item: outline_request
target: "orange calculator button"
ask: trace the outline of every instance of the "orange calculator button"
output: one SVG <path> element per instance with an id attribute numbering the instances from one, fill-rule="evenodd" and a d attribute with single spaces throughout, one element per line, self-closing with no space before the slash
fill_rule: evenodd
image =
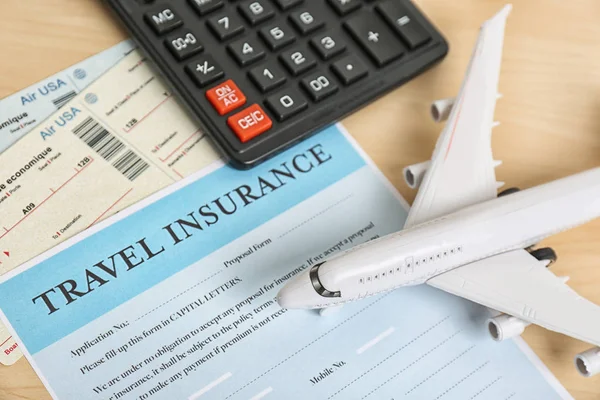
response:
<path id="1" fill-rule="evenodd" d="M 227 122 L 230 127 L 242 142 L 244 143 L 261 134 L 268 130 L 272 127 L 272 121 L 258 104 L 255 104 L 228 118 Z"/>
<path id="2" fill-rule="evenodd" d="M 220 115 L 224 115 L 233 110 L 245 104 L 247 99 L 243 93 L 232 80 L 228 80 L 207 91 L 206 96 L 210 102 Z"/>

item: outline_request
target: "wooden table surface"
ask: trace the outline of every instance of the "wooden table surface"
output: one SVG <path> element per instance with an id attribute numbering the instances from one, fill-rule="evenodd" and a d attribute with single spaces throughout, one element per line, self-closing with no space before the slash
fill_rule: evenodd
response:
<path id="1" fill-rule="evenodd" d="M 507 186 L 526 188 L 600 165 L 600 22 L 600 0 L 521 0 L 515 4 L 507 25 L 500 88 L 504 96 L 498 103 L 495 118 L 503 123 L 494 130 L 493 146 L 495 158 L 505 163 L 497 169 L 498 180 L 507 182 Z M 420 77 L 346 119 L 344 124 L 390 180 L 410 202 L 416 196 L 402 181 L 402 167 L 428 159 L 442 126 L 432 123 L 428 117 L 428 107 L 432 100 L 456 95 L 462 80 L 480 24 L 503 6 L 502 0 L 417 0 L 416 2 L 446 36 L 450 44 L 450 52 L 445 61 Z M 127 36 L 98 0 L 0 0 L 0 99 L 123 40 Z M 600 219 L 547 240 L 542 245 L 553 246 L 560 259 L 551 269 L 558 275 L 570 275 L 570 286 L 589 299 L 600 305 Z M 573 366 L 573 355 L 587 349 L 590 345 L 535 327 L 529 327 L 524 336 L 527 342 L 577 400 L 600 399 L 600 377 L 586 379 L 579 376 Z M 51 398 L 26 360 L 22 359 L 12 367 L 0 367 L 0 400 Z"/>

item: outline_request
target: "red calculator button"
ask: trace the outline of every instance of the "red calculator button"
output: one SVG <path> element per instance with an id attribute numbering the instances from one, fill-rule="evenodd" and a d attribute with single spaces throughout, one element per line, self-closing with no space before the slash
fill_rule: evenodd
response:
<path id="1" fill-rule="evenodd" d="M 220 115 L 224 115 L 233 110 L 245 104 L 247 99 L 243 93 L 232 80 L 227 80 L 221 84 L 207 91 L 206 96 L 210 102 Z"/>
<path id="2" fill-rule="evenodd" d="M 227 122 L 230 127 L 242 142 L 244 143 L 263 133 L 272 127 L 272 121 L 258 104 L 255 104 L 228 118 Z"/>

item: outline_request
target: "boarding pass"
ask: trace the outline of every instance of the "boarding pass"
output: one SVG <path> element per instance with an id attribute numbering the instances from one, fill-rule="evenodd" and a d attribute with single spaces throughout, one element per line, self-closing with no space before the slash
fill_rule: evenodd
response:
<path id="1" fill-rule="evenodd" d="M 131 40 L 126 40 L 110 48 L 20 91 L 0 100 L 0 154 L 46 119 L 76 96 L 79 92 L 87 87 L 111 68 L 124 57 L 136 48 Z"/>
<path id="2" fill-rule="evenodd" d="M 135 49 L 106 74 L 80 93 L 49 118 L 37 126 L 0 156 L 0 274 L 6 273 L 26 261 L 127 206 L 186 176 L 219 159 L 219 155 L 196 123 L 187 116 L 160 79 L 156 77 L 143 56 Z M 0 327 L 0 362 L 7 363 L 16 362 L 15 343 Z"/>

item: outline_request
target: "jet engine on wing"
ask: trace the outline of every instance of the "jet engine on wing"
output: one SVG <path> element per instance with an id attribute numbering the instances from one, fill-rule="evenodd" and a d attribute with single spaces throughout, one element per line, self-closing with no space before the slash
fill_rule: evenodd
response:
<path id="1" fill-rule="evenodd" d="M 503 314 L 488 320 L 488 329 L 492 338 L 497 341 L 501 341 L 519 336 L 524 332 L 524 330 L 530 323 L 509 315 Z"/>
<path id="2" fill-rule="evenodd" d="M 431 106 L 431 114 L 433 121 L 438 123 L 447 120 L 449 116 L 455 101 L 455 98 L 447 98 L 445 99 L 440 99 L 433 102 Z"/>
<path id="3" fill-rule="evenodd" d="M 403 173 L 405 181 L 411 189 L 415 189 L 419 187 L 428 168 L 429 169 L 430 161 L 426 161 L 421 163 L 415 164 L 404 168 Z"/>
<path id="4" fill-rule="evenodd" d="M 577 369 L 579 373 L 585 377 L 590 377 L 600 373 L 600 347 L 595 347 L 577 355 L 575 358 L 575 364 Z"/>

